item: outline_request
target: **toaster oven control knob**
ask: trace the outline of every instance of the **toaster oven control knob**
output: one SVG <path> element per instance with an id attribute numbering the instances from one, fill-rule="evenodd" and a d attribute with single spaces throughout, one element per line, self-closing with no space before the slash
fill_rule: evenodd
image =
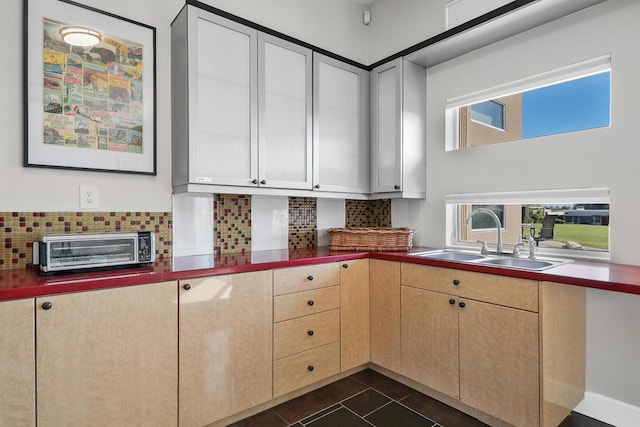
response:
<path id="1" fill-rule="evenodd" d="M 48 302 L 44 302 L 41 307 L 42 307 L 43 310 L 50 310 L 52 307 L 53 306 L 52 303 L 47 301 Z"/>

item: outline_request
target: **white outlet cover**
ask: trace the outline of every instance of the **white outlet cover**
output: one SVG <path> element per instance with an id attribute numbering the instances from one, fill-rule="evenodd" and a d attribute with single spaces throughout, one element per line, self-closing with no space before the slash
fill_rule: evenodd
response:
<path id="1" fill-rule="evenodd" d="M 79 194 L 80 198 L 80 209 L 97 209 L 99 206 L 99 194 L 97 186 L 80 186 Z"/>

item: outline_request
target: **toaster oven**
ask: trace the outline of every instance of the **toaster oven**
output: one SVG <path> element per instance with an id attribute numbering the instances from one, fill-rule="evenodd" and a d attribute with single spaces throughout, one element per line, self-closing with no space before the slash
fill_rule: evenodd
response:
<path id="1" fill-rule="evenodd" d="M 155 233 L 148 231 L 140 231 L 136 232 L 120 232 L 69 234 L 45 234 L 40 241 L 33 242 L 33 264 L 43 273 L 89 269 L 94 269 L 129 266 L 140 264 L 149 264 L 155 262 Z"/>

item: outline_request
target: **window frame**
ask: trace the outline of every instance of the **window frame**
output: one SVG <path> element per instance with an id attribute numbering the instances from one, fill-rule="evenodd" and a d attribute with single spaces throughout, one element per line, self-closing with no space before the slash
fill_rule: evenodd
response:
<path id="1" fill-rule="evenodd" d="M 445 194 L 446 219 L 445 228 L 445 242 L 446 248 L 480 250 L 480 244 L 473 242 L 460 240 L 461 235 L 457 225 L 464 223 L 464 218 L 461 218 L 461 205 L 475 205 L 504 204 L 506 213 L 506 205 L 515 204 L 523 205 L 530 204 L 574 204 L 587 202 L 594 203 L 605 203 L 610 205 L 610 190 L 607 186 L 598 188 L 582 188 L 499 192 L 483 193 Z M 541 247 L 537 247 L 536 254 L 542 256 L 546 256 L 577 259 L 607 261 L 611 260 L 611 228 L 609 228 L 609 236 L 608 249 L 600 251 L 588 251 L 577 249 Z M 503 243 L 506 252 L 510 251 L 515 242 L 508 241 Z M 491 231 L 491 229 L 473 231 Z M 504 223 L 502 228 L 504 232 Z M 506 224 L 506 216 L 504 220 Z"/>
<path id="2" fill-rule="evenodd" d="M 502 131 L 506 131 L 506 111 L 507 105 L 495 99 L 491 99 L 489 100 L 483 101 L 469 105 L 471 113 L 470 116 L 470 120 L 475 123 L 497 130 Z M 490 102 L 501 106 L 502 120 L 502 127 L 495 126 L 475 119 L 473 117 L 473 106 L 479 104 L 486 103 Z"/>

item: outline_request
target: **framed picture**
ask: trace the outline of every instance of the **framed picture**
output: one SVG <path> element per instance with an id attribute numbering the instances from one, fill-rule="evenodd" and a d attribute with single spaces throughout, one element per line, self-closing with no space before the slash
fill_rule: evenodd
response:
<path id="1" fill-rule="evenodd" d="M 155 28 L 67 0 L 24 0 L 24 73 L 25 77 L 24 128 L 24 166 L 61 168 L 156 175 L 156 157 Z"/>

